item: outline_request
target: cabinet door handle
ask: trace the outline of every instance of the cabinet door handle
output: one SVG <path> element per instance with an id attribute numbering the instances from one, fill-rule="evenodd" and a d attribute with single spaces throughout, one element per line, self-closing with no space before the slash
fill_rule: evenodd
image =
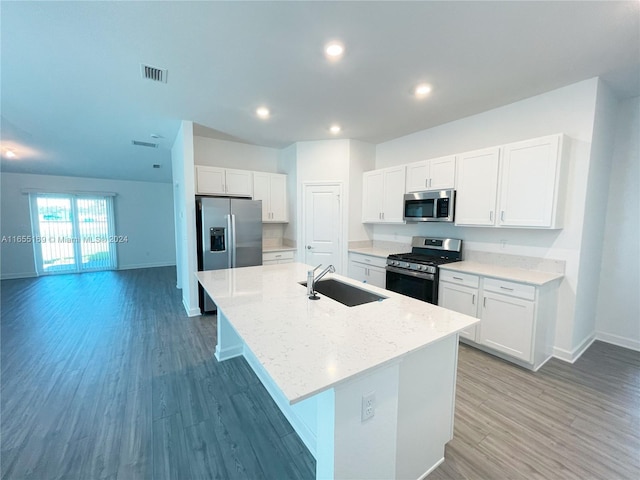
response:
<path id="1" fill-rule="evenodd" d="M 425 178 L 425 188 L 428 188 L 429 184 L 428 186 L 429 179 L 427 178 Z"/>
<path id="2" fill-rule="evenodd" d="M 500 286 L 501 289 L 509 291 L 513 291 L 514 290 L 513 288 L 503 287 L 505 286 Z"/>
<path id="3" fill-rule="evenodd" d="M 475 305 L 475 300 L 476 296 L 474 293 L 472 296 L 472 305 Z"/>
<path id="4" fill-rule="evenodd" d="M 429 187 L 433 186 L 432 185 L 432 178 L 430 178 L 429 181 Z"/>
<path id="5" fill-rule="evenodd" d="M 493 211 L 490 211 L 490 221 L 493 221 Z"/>
<path id="6" fill-rule="evenodd" d="M 483 307 L 486 308 L 486 297 L 484 297 L 483 302 Z"/>
<path id="7" fill-rule="evenodd" d="M 384 212 L 382 212 L 382 218 L 384 221 L 384 216 L 385 216 Z"/>
<path id="8" fill-rule="evenodd" d="M 502 211 L 501 212 L 501 221 L 504 221 L 504 214 L 505 214 L 504 210 Z"/>
<path id="9" fill-rule="evenodd" d="M 458 277 L 454 276 L 452 278 L 459 281 L 463 281 L 463 278 Z"/>

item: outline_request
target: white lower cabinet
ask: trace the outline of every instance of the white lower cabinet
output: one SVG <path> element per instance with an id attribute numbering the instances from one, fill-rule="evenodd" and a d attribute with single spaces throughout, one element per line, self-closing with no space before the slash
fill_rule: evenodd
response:
<path id="1" fill-rule="evenodd" d="M 371 256 L 355 253 L 349 253 L 349 259 L 348 276 L 353 279 L 361 282 L 366 283 L 382 288 L 386 288 L 386 258 Z"/>
<path id="2" fill-rule="evenodd" d="M 465 342 L 525 367 L 536 370 L 551 356 L 553 343 L 553 329 L 555 314 L 557 290 L 555 285 L 536 286 L 505 280 L 451 271 L 441 270 L 439 286 L 439 306 L 481 319 L 481 324 L 461 332 L 460 336 Z"/>
<path id="3" fill-rule="evenodd" d="M 263 265 L 270 265 L 277 264 L 292 263 L 294 260 L 294 251 L 279 251 L 275 252 L 263 252 Z"/>
<path id="4" fill-rule="evenodd" d="M 439 298 L 439 305 L 454 311 L 468 315 L 477 318 L 478 289 L 471 287 L 440 281 L 438 294 Z M 472 341 L 476 341 L 477 330 L 477 326 L 474 325 L 460 332 L 460 336 Z"/>
<path id="5" fill-rule="evenodd" d="M 506 295 L 489 292 L 484 292 L 483 296 L 481 317 L 482 321 L 479 338 L 475 339 L 479 343 L 516 358 L 529 362 L 531 361 L 534 320 L 534 302 L 520 299 Z"/>

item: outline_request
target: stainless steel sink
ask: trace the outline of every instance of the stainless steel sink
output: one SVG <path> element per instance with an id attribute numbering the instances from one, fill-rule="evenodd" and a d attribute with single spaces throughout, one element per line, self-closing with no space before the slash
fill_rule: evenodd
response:
<path id="1" fill-rule="evenodd" d="M 328 297 L 345 305 L 351 307 L 377 301 L 381 301 L 387 298 L 372 292 L 367 291 L 349 284 L 333 279 L 324 279 L 315 283 L 315 288 L 316 292 Z M 299 282 L 301 285 L 306 286 L 308 282 Z"/>

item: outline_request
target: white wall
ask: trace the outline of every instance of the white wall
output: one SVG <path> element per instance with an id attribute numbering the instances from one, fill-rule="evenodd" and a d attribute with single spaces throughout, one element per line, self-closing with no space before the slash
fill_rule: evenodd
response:
<path id="1" fill-rule="evenodd" d="M 76 191 L 113 192 L 117 194 L 114 200 L 114 211 L 116 234 L 128 236 L 128 242 L 117 244 L 118 269 L 142 268 L 171 265 L 175 265 L 175 241 L 172 211 L 173 194 L 171 184 L 59 176 L 5 173 L 0 175 L 1 185 L 1 236 L 32 235 L 28 194 L 23 193 L 23 189 L 42 189 L 49 192 L 56 191 L 63 193 Z M 7 243 L 1 243 L 1 275 L 2 279 L 36 276 L 36 271 L 32 245 Z"/>
<path id="2" fill-rule="evenodd" d="M 283 236 L 290 244 L 297 245 L 297 220 L 298 216 L 297 189 L 297 145 L 293 144 L 279 152 L 278 165 L 278 172 L 287 174 L 287 195 L 289 214 L 289 223 L 285 225 Z"/>
<path id="3" fill-rule="evenodd" d="M 640 240 L 640 148 L 639 138 L 640 126 L 640 97 L 620 101 L 616 126 L 616 132 L 608 194 L 607 210 L 597 309 L 597 336 L 603 340 L 640 351 Z"/>
<path id="4" fill-rule="evenodd" d="M 413 235 L 447 236 L 464 240 L 464 249 L 469 249 L 539 257 L 566 261 L 566 274 L 559 291 L 558 322 L 556 326 L 556 356 L 571 357 L 578 346 L 574 341 L 574 321 L 586 198 L 598 79 L 591 79 L 463 119 L 377 145 L 376 150 L 376 168 L 380 168 L 522 140 L 555 133 L 564 133 L 570 137 L 569 172 L 566 188 L 565 227 L 558 231 L 539 231 L 512 229 L 457 227 L 444 224 L 423 224 L 374 227 L 374 240 L 384 240 L 408 242 Z"/>
<path id="5" fill-rule="evenodd" d="M 175 190 L 174 201 L 174 217 L 176 221 L 176 235 L 177 255 L 179 259 L 177 263 L 177 286 L 182 289 L 182 296 L 183 304 L 189 316 L 200 315 L 198 300 L 198 284 L 194 274 L 197 270 L 197 256 L 195 210 L 194 155 L 193 122 L 183 121 L 174 141 L 171 152 L 172 160 L 173 185 Z"/>
<path id="6" fill-rule="evenodd" d="M 297 203 L 300 207 L 297 211 L 297 222 L 298 228 L 297 243 L 300 254 L 300 261 L 304 261 L 304 256 L 302 251 L 304 247 L 302 226 L 303 184 L 311 182 L 341 183 L 343 187 L 343 196 L 348 189 L 349 179 L 349 170 L 350 140 L 329 140 L 327 141 L 319 141 L 297 142 L 296 147 L 297 179 Z M 342 246 L 342 265 L 334 265 L 339 273 L 346 272 L 348 221 L 348 211 L 344 199 L 341 203 L 343 221 L 343 237 L 344 241 Z"/>
<path id="7" fill-rule="evenodd" d="M 576 295 L 576 307 L 573 330 L 573 342 L 574 347 L 590 343 L 595 336 L 598 289 L 600 282 L 600 273 L 609 181 L 615 132 L 617 101 L 612 92 L 602 81 L 598 85 L 587 189 L 580 254 L 580 267 Z"/>
<path id="8" fill-rule="evenodd" d="M 241 143 L 204 137 L 194 136 L 193 139 L 195 156 L 194 159 L 196 165 L 218 166 L 219 167 L 260 171 L 272 173 L 278 173 L 277 169 L 279 150 L 272 148 Z"/>
<path id="9" fill-rule="evenodd" d="M 349 226 L 348 239 L 350 241 L 371 240 L 373 235 L 373 229 L 370 225 L 362 224 L 363 173 L 375 168 L 375 145 L 355 140 L 350 140 L 350 149 L 348 203 Z"/>

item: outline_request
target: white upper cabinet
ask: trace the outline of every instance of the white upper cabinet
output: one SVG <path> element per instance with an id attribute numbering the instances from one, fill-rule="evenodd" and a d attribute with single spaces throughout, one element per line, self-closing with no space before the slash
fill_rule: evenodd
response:
<path id="1" fill-rule="evenodd" d="M 498 181 L 499 157 L 500 151 L 499 146 L 487 149 L 464 153 L 458 156 L 457 165 L 457 180 L 455 221 L 456 225 L 480 225 L 491 226 L 495 224 Z"/>
<path id="2" fill-rule="evenodd" d="M 456 164 L 456 157 L 452 155 L 450 156 L 442 157 L 413 163 L 406 166 L 406 193 L 419 191 L 434 190 L 451 189 L 455 187 Z"/>
<path id="3" fill-rule="evenodd" d="M 262 218 L 263 222 L 284 223 L 288 222 L 287 193 L 287 175 L 262 172 L 253 172 L 253 200 L 262 200 L 262 207 L 263 213 Z"/>
<path id="4" fill-rule="evenodd" d="M 500 196 L 499 200 L 500 210 L 498 220 L 499 226 L 519 227 L 562 228 L 561 208 L 559 203 L 560 185 L 562 178 L 562 149 L 563 139 L 561 135 L 553 135 L 511 144 L 504 146 L 500 177 Z"/>
<path id="5" fill-rule="evenodd" d="M 382 193 L 384 188 L 384 170 L 374 170 L 376 171 L 365 172 L 363 175 L 363 207 L 362 205 L 363 219 L 363 223 L 372 222 L 382 222 L 383 201 L 383 197 Z"/>
<path id="6" fill-rule="evenodd" d="M 405 184 L 405 165 L 367 172 L 363 173 L 363 223 L 404 223 L 403 216 Z"/>
<path id="7" fill-rule="evenodd" d="M 563 186 L 565 182 L 566 164 L 564 150 L 566 143 L 562 134 L 557 134 L 459 155 L 457 163 L 456 225 L 464 225 L 556 229 L 562 227 Z"/>
<path id="8" fill-rule="evenodd" d="M 201 194 L 233 196 L 244 196 L 251 197 L 253 192 L 252 171 L 239 170 L 196 165 L 196 193 Z"/>

